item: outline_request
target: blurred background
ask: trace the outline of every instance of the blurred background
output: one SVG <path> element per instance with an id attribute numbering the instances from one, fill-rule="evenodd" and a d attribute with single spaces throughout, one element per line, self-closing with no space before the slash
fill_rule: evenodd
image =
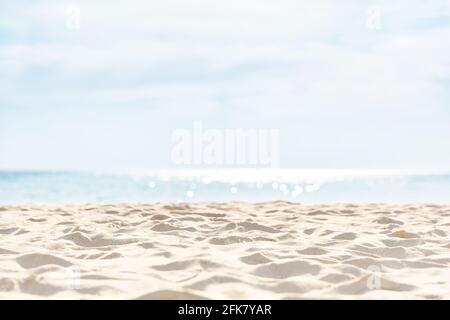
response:
<path id="1" fill-rule="evenodd" d="M 173 167 L 170 157 L 171 133 L 175 128 L 191 128 L 193 120 L 202 120 L 205 126 L 216 128 L 274 128 L 280 130 L 280 167 L 292 168 L 448 169 L 450 128 L 450 1 L 353 1 L 241 0 L 219 1 L 200 0 L 138 1 L 0 1 L 0 169 L 116 169 Z"/>
<path id="2" fill-rule="evenodd" d="M 35 172 L 110 171 L 161 169 L 181 169 L 171 160 L 172 134 L 177 128 L 192 128 L 193 121 L 200 120 L 208 128 L 276 129 L 279 133 L 279 166 L 283 169 L 312 169 L 409 170 L 415 172 L 437 172 L 446 179 L 450 161 L 450 1 L 393 0 L 365 1 L 232 0 L 226 1 L 195 0 L 141 1 L 48 1 L 0 1 L 0 171 L 0 200 L 6 201 L 27 185 L 10 172 L 27 172 L 35 179 Z M 39 180 L 30 190 L 47 184 L 57 186 L 55 180 Z M 309 182 L 303 178 L 302 188 L 321 182 L 321 177 Z M 429 192 L 422 187 L 407 199 Z M 184 186 L 181 192 L 185 198 L 190 188 Z M 265 179 L 282 183 L 279 176 Z M 446 182 L 442 192 L 450 190 Z M 19 199 L 35 199 L 29 195 Z M 295 189 L 294 180 L 289 193 Z"/>

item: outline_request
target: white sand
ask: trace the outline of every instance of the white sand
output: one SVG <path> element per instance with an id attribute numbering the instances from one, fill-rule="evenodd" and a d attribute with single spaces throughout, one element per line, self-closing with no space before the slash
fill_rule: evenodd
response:
<path id="1" fill-rule="evenodd" d="M 101 299 L 159 298 L 168 299 L 185 298 L 242 299 L 327 298 L 336 299 L 364 298 L 388 299 L 413 298 L 450 299 L 450 205 L 391 205 L 377 204 L 305 205 L 280 202 L 259 204 L 229 203 L 126 205 L 6 206 L 0 207 L 0 298 Z"/>

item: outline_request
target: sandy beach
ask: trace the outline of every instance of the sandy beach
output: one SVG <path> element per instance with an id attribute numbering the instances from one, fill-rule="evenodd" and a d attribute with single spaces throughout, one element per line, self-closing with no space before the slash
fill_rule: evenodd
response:
<path id="1" fill-rule="evenodd" d="M 450 299 L 450 205 L 400 204 L 341 204 L 319 205 L 296 204 L 278 201 L 263 203 L 224 203 L 87 205 L 18 205 L 0 206 L 0 299 L 310 299 Z"/>

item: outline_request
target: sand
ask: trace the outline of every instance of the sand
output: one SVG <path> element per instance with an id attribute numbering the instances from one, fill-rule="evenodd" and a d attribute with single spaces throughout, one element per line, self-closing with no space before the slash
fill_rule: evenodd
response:
<path id="1" fill-rule="evenodd" d="M 350 204 L 310 205 L 282 202 L 258 203 L 241 203 L 142 204 L 104 205 L 34 205 L 0 206 L 0 298 L 5 299 L 302 299 L 450 299 L 450 205 L 398 204 Z"/>

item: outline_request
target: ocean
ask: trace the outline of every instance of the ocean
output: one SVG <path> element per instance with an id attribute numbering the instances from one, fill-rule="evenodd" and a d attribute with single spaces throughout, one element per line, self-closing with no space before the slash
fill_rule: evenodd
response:
<path id="1" fill-rule="evenodd" d="M 450 172 L 422 172 L 353 170 L 241 169 L 221 169 L 219 170 L 163 170 L 116 172 L 74 172 L 30 171 L 0 171 L 0 204 L 29 203 L 119 203 L 213 201 L 267 201 L 282 200 L 294 202 L 317 203 L 352 202 L 429 202 L 450 203 Z"/>

